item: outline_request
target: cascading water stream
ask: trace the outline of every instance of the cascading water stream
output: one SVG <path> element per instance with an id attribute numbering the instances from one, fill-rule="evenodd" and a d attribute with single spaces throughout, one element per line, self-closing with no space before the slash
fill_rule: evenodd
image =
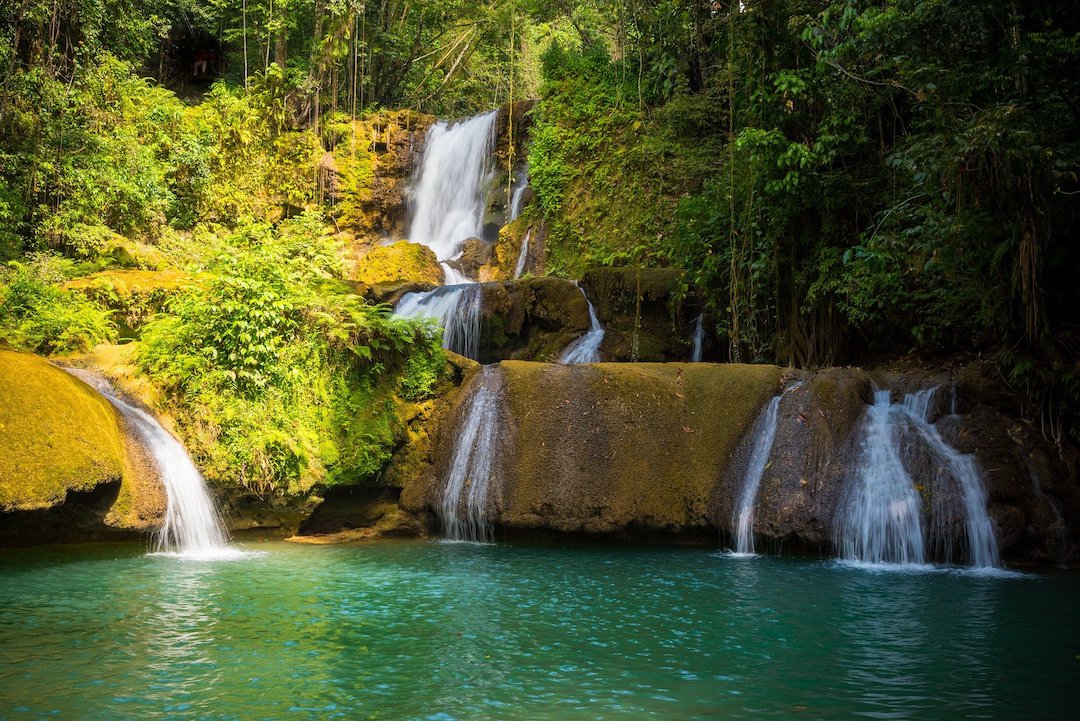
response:
<path id="1" fill-rule="evenodd" d="M 491 525 L 487 517 L 488 489 L 491 481 L 498 410 L 498 398 L 500 379 L 496 366 L 484 366 L 474 381 L 475 387 L 459 431 L 446 482 L 437 510 L 445 539 L 481 543 L 491 541 Z"/>
<path id="2" fill-rule="evenodd" d="M 958 484 L 961 492 L 970 565 L 977 567 L 994 567 L 999 565 L 1000 558 L 993 526 L 987 512 L 988 496 L 977 465 L 973 456 L 959 452 L 945 441 L 936 427 L 929 420 L 931 403 L 938 388 L 928 388 L 913 394 L 907 394 L 897 409 L 903 414 L 936 459 L 943 465 Z"/>
<path id="3" fill-rule="evenodd" d="M 459 252 L 464 240 L 482 235 L 484 211 L 484 188 L 489 176 L 488 169 L 496 110 L 456 122 L 438 121 L 428 132 L 413 198 L 413 217 L 409 232 L 409 241 L 431 247 L 441 263 L 453 259 Z"/>
<path id="4" fill-rule="evenodd" d="M 515 220 L 520 216 L 523 204 L 524 192 L 529 186 L 527 168 L 522 174 L 519 184 L 515 187 L 512 193 L 507 223 L 511 222 Z"/>
<path id="5" fill-rule="evenodd" d="M 153 416 L 123 400 L 106 380 L 88 370 L 67 368 L 68 372 L 94 388 L 116 407 L 152 455 L 166 491 L 167 504 L 164 522 L 156 537 L 156 547 L 159 552 L 170 552 L 186 558 L 210 559 L 236 556 L 242 553 L 229 546 L 227 535 L 202 475 L 194 465 L 182 444 L 162 427 Z"/>
<path id="6" fill-rule="evenodd" d="M 443 269 L 445 286 L 426 293 L 411 293 L 404 295 L 395 307 L 394 315 L 401 317 L 435 318 L 443 329 L 443 347 L 474 359 L 478 358 L 482 292 L 477 284 L 449 264 L 460 255 L 462 243 L 469 238 L 479 236 L 483 233 L 484 189 L 490 173 L 488 169 L 496 110 L 454 123 L 438 121 L 428 133 L 424 154 L 418 169 L 413 200 L 413 217 L 408 238 L 413 242 L 428 246 L 434 251 Z"/>
<path id="7" fill-rule="evenodd" d="M 690 362 L 697 363 L 702 362 L 703 352 L 704 330 L 703 312 L 696 318 L 694 331 L 692 339 L 692 350 Z"/>
<path id="8" fill-rule="evenodd" d="M 479 343 L 482 301 L 482 288 L 476 282 L 456 285 L 445 286 L 426 292 L 404 294 L 394 310 L 394 316 L 436 319 L 442 330 L 442 347 L 473 359 L 479 358 Z"/>
<path id="9" fill-rule="evenodd" d="M 561 362 L 568 364 L 593 363 L 600 362 L 599 348 L 603 340 L 605 332 L 603 327 L 599 320 L 593 305 L 579 284 L 579 290 L 587 302 L 590 321 L 590 330 L 570 344 L 564 351 L 560 358 Z"/>
<path id="10" fill-rule="evenodd" d="M 735 554 L 740 555 L 753 555 L 755 551 L 753 535 L 753 519 L 756 499 L 769 459 L 774 444 L 778 421 L 780 401 L 787 393 L 801 386 L 802 382 L 796 382 L 773 397 L 755 425 L 754 433 L 756 440 L 739 498 L 736 504 L 733 518 L 736 528 L 736 543 Z"/>
<path id="11" fill-rule="evenodd" d="M 922 564 L 926 561 L 919 495 L 902 462 L 898 447 L 898 433 L 889 390 L 877 390 L 865 421 L 861 463 L 855 484 L 837 510 L 836 541 L 840 556 L 847 560 L 873 563 Z"/>
<path id="12" fill-rule="evenodd" d="M 514 279 L 517 279 L 521 277 L 524 271 L 527 260 L 529 243 L 532 228 L 528 228 L 523 237 L 521 247 L 515 268 Z"/>

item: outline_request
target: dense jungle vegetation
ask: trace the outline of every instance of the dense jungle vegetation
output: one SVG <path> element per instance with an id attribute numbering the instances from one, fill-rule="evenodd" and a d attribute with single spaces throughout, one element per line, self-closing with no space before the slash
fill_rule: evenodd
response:
<path id="1" fill-rule="evenodd" d="M 1080 20 L 1066 0 L 1008 4 L 986 0 L 744 0 L 490 0 L 13 0 L 0 13 L 0 344 L 47 354 L 84 352 L 100 342 L 137 339 L 132 362 L 169 397 L 169 407 L 212 479 L 233 478 L 262 493 L 375 477 L 395 443 L 398 404 L 428 399 L 440 382 L 444 358 L 431 327 L 395 319 L 350 291 L 340 197 L 326 191 L 325 155 L 370 144 L 381 114 L 401 109 L 456 118 L 515 100 L 538 98 L 530 114 L 528 163 L 537 199 L 526 217 L 547 226 L 546 272 L 575 278 L 592 265 L 672 266 L 685 270 L 681 293 L 703 298 L 731 359 L 811 366 L 884 361 L 911 353 L 930 362 L 979 357 L 991 359 L 1048 434 L 1068 435 L 1080 396 L 1080 245 Z M 158 273 L 150 288 L 133 289 L 99 276 L 122 268 Z M 362 162 L 351 167 L 346 194 L 364 195 L 371 180 Z"/>

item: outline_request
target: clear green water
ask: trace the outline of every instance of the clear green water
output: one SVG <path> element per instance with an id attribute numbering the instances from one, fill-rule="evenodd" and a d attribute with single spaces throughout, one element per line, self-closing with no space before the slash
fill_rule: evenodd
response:
<path id="1" fill-rule="evenodd" d="M 144 556 L 137 546 L 92 546 L 0 552 L 0 719 L 595 719 L 835 719 L 1080 718 L 1080 576 L 1060 574 L 991 579 L 952 572 L 873 572 L 826 562 L 773 558 L 736 559 L 701 550 L 457 545 L 404 542 L 351 547 L 257 546 L 264 554 L 233 561 L 199 562 Z"/>

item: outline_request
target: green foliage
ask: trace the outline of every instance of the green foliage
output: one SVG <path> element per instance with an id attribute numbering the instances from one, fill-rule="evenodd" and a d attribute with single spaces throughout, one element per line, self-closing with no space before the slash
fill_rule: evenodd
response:
<path id="1" fill-rule="evenodd" d="M 316 485 L 369 481 L 382 469 L 403 430 L 393 398 L 398 388 L 409 401 L 429 398 L 446 362 L 437 338 L 423 324 L 391 318 L 386 309 L 372 306 L 335 286 L 340 254 L 316 215 L 308 213 L 273 226 L 251 220 L 223 239 L 220 255 L 206 266 L 211 278 L 170 301 L 167 311 L 144 328 L 139 356 L 141 368 L 173 394 L 188 437 L 209 477 L 220 482 L 239 482 L 259 493 L 301 493 Z"/>
<path id="2" fill-rule="evenodd" d="M 62 290 L 58 285 L 63 279 L 60 262 L 48 256 L 38 256 L 26 264 L 12 262 L 5 268 L 0 270 L 0 345 L 47 354 L 85 351 L 97 344 L 115 338 L 115 330 L 109 318 L 109 313 L 76 294 Z"/>

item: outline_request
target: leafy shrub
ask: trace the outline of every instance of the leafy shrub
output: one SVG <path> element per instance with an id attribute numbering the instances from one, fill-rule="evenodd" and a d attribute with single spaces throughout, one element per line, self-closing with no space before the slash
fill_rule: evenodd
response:
<path id="1" fill-rule="evenodd" d="M 111 321 L 109 312 L 87 301 L 80 295 L 62 290 L 57 284 L 63 279 L 56 261 L 48 256 L 39 256 L 27 264 L 12 262 L 0 274 L 0 344 L 44 354 L 65 353 L 84 351 L 99 343 L 115 338 L 115 329 Z"/>

